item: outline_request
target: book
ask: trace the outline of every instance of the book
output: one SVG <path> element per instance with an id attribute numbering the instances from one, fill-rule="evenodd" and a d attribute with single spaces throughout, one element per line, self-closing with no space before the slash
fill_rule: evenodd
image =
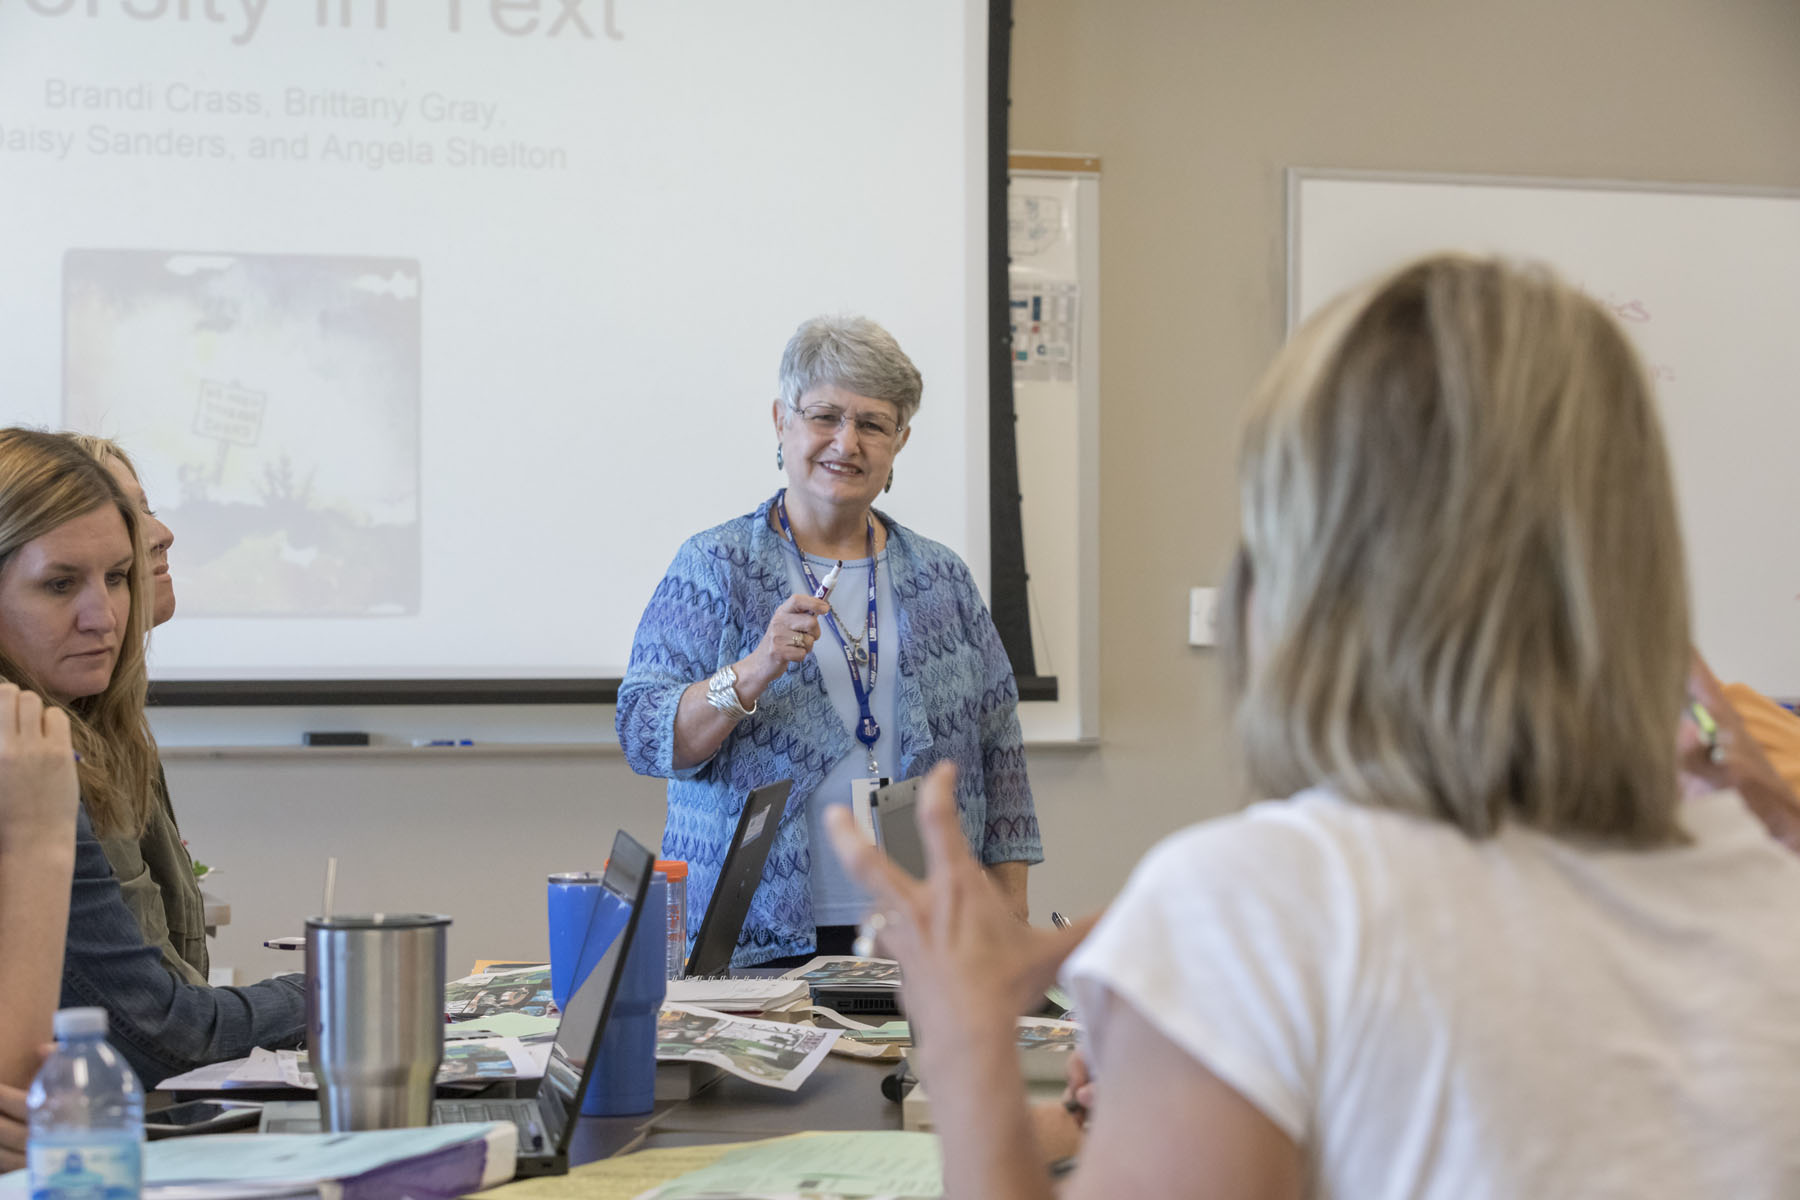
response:
<path id="1" fill-rule="evenodd" d="M 149 1143 L 143 1148 L 143 1200 L 223 1200 L 227 1197 L 321 1196 L 324 1200 L 360 1200 L 400 1196 L 455 1196 L 489 1187 L 514 1177 L 518 1131 L 511 1121 L 339 1134 L 262 1134 L 178 1138 Z M 0 1178 L 0 1199 L 28 1196 L 28 1172 L 19 1170 Z"/>

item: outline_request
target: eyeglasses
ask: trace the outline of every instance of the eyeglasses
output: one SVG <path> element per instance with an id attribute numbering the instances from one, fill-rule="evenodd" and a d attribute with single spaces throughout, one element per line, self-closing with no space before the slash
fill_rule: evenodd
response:
<path id="1" fill-rule="evenodd" d="M 893 418 L 873 412 L 849 412 L 834 405 L 821 405 L 792 409 L 813 433 L 822 437 L 835 436 L 847 423 L 853 425 L 859 439 L 878 446 L 890 445 L 898 436 L 899 426 Z"/>

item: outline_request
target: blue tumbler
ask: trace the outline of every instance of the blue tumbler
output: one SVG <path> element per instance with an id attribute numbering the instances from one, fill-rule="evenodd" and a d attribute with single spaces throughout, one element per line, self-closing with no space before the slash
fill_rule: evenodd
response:
<path id="1" fill-rule="evenodd" d="M 625 961 L 616 997 L 597 1051 L 593 1072 L 581 1109 L 583 1116 L 608 1116 L 650 1112 L 654 1104 L 657 1024 L 666 989 L 667 938 L 666 934 L 667 884 L 665 875 L 655 873 L 648 891 L 645 907 Z"/>
<path id="2" fill-rule="evenodd" d="M 577 982 L 583 979 L 610 942 L 616 928 L 610 934 L 594 929 L 595 937 L 589 937 L 603 891 L 600 875 L 586 872 L 554 873 L 548 877 L 547 900 L 550 970 L 552 998 L 559 1011 L 565 1008 Z M 622 907 L 617 922 L 622 926 Z"/>

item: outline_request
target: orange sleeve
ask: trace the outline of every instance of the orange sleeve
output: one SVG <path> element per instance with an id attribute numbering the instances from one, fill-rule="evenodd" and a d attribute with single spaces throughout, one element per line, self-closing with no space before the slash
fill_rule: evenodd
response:
<path id="1" fill-rule="evenodd" d="M 1773 767 L 1791 789 L 1800 795 L 1800 717 L 1748 686 L 1740 683 L 1724 685 L 1724 693 L 1742 720 L 1748 732 L 1764 752 Z"/>

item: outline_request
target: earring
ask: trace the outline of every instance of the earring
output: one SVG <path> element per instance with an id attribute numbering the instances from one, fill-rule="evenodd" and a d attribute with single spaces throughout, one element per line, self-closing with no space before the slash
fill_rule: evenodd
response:
<path id="1" fill-rule="evenodd" d="M 783 449 L 778 441 L 776 459 L 778 470 L 784 469 Z"/>
<path id="2" fill-rule="evenodd" d="M 890 474 L 884 488 L 884 492 L 891 492 L 893 485 L 894 476 L 892 470 L 890 470 Z"/>

